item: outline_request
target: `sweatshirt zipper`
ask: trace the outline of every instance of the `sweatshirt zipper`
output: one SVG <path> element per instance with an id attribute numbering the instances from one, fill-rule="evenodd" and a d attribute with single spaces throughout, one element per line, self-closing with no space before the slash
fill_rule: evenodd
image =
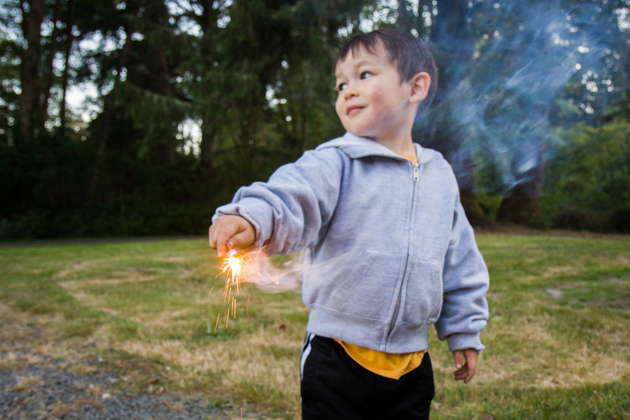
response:
<path id="1" fill-rule="evenodd" d="M 409 229 L 408 238 L 407 249 L 407 253 L 405 263 L 405 267 L 403 273 L 403 278 L 401 282 L 399 287 L 397 300 L 392 319 L 391 319 L 387 336 L 387 340 L 388 342 L 390 337 L 396 322 L 400 308 L 403 284 L 404 284 L 404 279 L 406 275 L 409 261 L 409 256 L 411 240 L 411 229 Z M 419 163 L 415 163 L 413 166 L 413 182 L 412 196 L 411 207 L 410 224 L 413 217 L 413 211 L 415 200 L 416 183 L 419 179 Z"/>

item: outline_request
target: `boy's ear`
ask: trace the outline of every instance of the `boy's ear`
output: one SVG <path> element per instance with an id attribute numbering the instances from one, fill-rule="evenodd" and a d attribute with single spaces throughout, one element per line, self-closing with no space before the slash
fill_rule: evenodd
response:
<path id="1" fill-rule="evenodd" d="M 431 78 L 428 73 L 424 72 L 420 72 L 415 75 L 409 82 L 411 87 L 410 103 L 417 103 L 423 101 L 427 97 L 431 83 Z"/>

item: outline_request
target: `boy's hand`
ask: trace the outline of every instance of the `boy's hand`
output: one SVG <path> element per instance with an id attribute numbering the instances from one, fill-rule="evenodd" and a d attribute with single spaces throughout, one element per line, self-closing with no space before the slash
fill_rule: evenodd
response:
<path id="1" fill-rule="evenodd" d="M 455 380 L 463 380 L 465 385 L 471 380 L 475 373 L 478 353 L 475 349 L 470 348 L 463 350 L 457 350 L 453 353 L 454 357 L 455 365 L 457 369 L 454 373 Z"/>
<path id="2" fill-rule="evenodd" d="M 227 249 L 226 243 L 229 243 L 232 248 L 246 249 L 255 243 L 255 230 L 252 224 L 247 220 L 241 216 L 225 215 L 219 217 L 209 228 L 209 246 L 217 250 L 219 259 L 226 253 Z"/>

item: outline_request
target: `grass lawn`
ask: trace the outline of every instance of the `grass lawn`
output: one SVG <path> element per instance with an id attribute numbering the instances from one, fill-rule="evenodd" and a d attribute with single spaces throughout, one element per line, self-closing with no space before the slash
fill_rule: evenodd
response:
<path id="1" fill-rule="evenodd" d="M 19 320 L 28 316 L 28 322 L 42 328 L 50 338 L 39 342 L 37 352 L 59 357 L 87 354 L 101 357 L 106 367 L 125 376 L 126 391 L 146 392 L 150 378 L 159 377 L 159 383 L 167 392 L 202 393 L 211 405 L 254 403 L 266 408 L 271 417 L 299 418 L 299 356 L 308 314 L 298 293 L 267 294 L 246 283 L 237 296 L 237 317 L 225 321 L 226 304 L 221 289 L 226 282 L 214 253 L 203 240 L 12 248 L 0 248 L 0 328 L 7 334 L 19 334 Z M 477 239 L 492 276 L 488 298 L 492 315 L 481 337 L 486 345 L 474 380 L 467 386 L 452 379 L 453 361 L 446 345 L 431 331 L 431 353 L 437 383 L 432 418 L 491 419 L 516 418 L 603 418 L 630 418 L 630 238 L 602 239 L 538 236 L 505 236 L 485 234 Z M 15 360 L 10 351 L 0 362 L 0 369 L 10 369 Z"/>

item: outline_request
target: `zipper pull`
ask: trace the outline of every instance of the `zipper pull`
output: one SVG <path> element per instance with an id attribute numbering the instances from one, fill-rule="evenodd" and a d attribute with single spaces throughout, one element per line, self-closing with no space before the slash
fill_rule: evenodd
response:
<path id="1" fill-rule="evenodd" d="M 419 179 L 419 164 L 417 163 L 413 165 L 413 178 L 414 182 L 417 182 Z"/>

